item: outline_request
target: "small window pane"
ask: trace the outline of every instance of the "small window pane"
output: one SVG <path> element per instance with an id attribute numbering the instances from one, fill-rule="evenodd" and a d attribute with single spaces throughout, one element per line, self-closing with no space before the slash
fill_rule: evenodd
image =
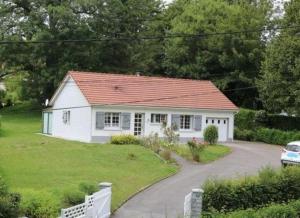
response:
<path id="1" fill-rule="evenodd" d="M 226 124 L 226 120 L 224 120 L 224 124 Z"/>
<path id="2" fill-rule="evenodd" d="M 190 129 L 191 127 L 191 116 L 189 115 L 181 115 L 180 118 L 180 129 Z"/>
<path id="3" fill-rule="evenodd" d="M 218 120 L 218 124 L 220 124 L 220 120 Z"/>

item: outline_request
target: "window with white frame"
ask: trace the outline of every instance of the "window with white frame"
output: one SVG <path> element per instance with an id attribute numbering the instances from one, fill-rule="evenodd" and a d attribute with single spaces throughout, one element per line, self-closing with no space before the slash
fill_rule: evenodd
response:
<path id="1" fill-rule="evenodd" d="M 63 111 L 63 117 L 62 117 L 64 125 L 65 124 L 70 124 L 70 110 L 66 110 L 68 111 Z"/>
<path id="2" fill-rule="evenodd" d="M 105 115 L 105 121 L 104 123 L 105 127 L 119 127 L 120 125 L 120 113 L 110 112 L 106 112 Z"/>
<path id="3" fill-rule="evenodd" d="M 155 123 L 159 124 L 167 121 L 167 114 L 151 114 L 151 123 Z"/>
<path id="4" fill-rule="evenodd" d="M 184 130 L 188 130 L 192 128 L 192 116 L 190 115 L 180 115 L 180 129 Z"/>

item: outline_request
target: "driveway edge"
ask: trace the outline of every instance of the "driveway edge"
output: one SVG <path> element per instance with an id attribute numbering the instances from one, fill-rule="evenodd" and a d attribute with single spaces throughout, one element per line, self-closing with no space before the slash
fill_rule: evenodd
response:
<path id="1" fill-rule="evenodd" d="M 167 176 L 157 180 L 150 184 L 143 187 L 136 192 L 131 195 L 119 205 L 118 206 L 117 208 L 113 210 L 111 215 L 112 215 L 127 202 L 134 197 L 140 193 L 144 191 L 158 183 L 167 179 L 174 176 L 178 173 L 180 172 L 181 168 L 181 166 L 179 165 L 177 165 L 179 170 L 174 173 L 171 174 Z"/>

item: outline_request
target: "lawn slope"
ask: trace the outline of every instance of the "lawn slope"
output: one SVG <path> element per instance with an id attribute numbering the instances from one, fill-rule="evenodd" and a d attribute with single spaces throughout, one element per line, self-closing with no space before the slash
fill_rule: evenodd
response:
<path id="1" fill-rule="evenodd" d="M 2 117 L 2 124 L 0 136 L 0 173 L 8 183 L 11 189 L 24 194 L 31 190 L 52 193 L 61 203 L 63 192 L 70 190 L 78 190 L 79 184 L 83 182 L 96 184 L 105 181 L 113 183 L 113 208 L 115 208 L 131 195 L 143 187 L 176 172 L 177 168 L 175 166 L 164 163 L 159 159 L 149 150 L 137 145 L 110 145 L 90 144 L 64 140 L 49 137 L 37 134 L 40 130 L 41 126 L 41 113 L 25 107 L 0 110 Z"/>

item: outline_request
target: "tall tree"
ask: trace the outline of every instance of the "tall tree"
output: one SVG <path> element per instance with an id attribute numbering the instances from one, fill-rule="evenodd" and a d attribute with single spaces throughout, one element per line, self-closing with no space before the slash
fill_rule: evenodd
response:
<path id="1" fill-rule="evenodd" d="M 281 25 L 287 27 L 297 27 L 295 28 L 290 28 L 282 30 L 279 35 L 274 38 L 268 45 L 264 61 L 262 65 L 260 78 L 257 83 L 259 87 L 259 91 L 260 97 L 266 109 L 272 112 L 278 112 L 285 111 L 291 114 L 296 114 L 300 115 L 300 27 L 300 2 L 296 0 L 292 0 L 285 5 L 285 14 L 281 22 Z"/>
<path id="2" fill-rule="evenodd" d="M 183 1 L 179 1 L 184 8 L 180 14 L 171 20 L 169 34 L 203 34 L 209 36 L 199 37 L 173 38 L 166 41 L 166 57 L 164 63 L 167 75 L 175 77 L 180 77 L 198 79 L 208 79 L 212 80 L 222 89 L 233 89 L 247 87 L 255 85 L 255 79 L 258 74 L 265 46 L 263 31 L 259 31 L 268 25 L 272 6 L 270 0 L 253 1 L 255 0 L 217 0 L 213 1 L 209 0 L 203 0 L 199 1 Z M 232 100 L 240 106 L 253 107 L 257 107 L 257 102 L 256 98 L 258 95 L 256 89 L 226 93 Z M 246 30 L 259 30 L 255 32 L 246 32 L 238 34 L 224 34 L 214 35 L 215 33 L 248 31 Z"/>
<path id="3" fill-rule="evenodd" d="M 161 0 L 76 0 L 72 1 L 66 0 L 4 0 L 0 2 L 0 18 L 3 24 L 0 28 L 0 35 L 2 40 L 16 41 L 17 40 L 28 41 L 79 40 L 111 38 L 131 38 L 142 32 L 146 29 L 145 22 L 161 12 Z M 134 40 L 105 40 L 97 42 L 86 42 L 66 43 L 60 42 L 29 44 L 16 44 L 0 45 L 0 63 L 5 62 L 7 67 L 17 66 L 27 73 L 28 77 L 23 80 L 23 93 L 24 97 L 37 99 L 41 102 L 52 95 L 59 82 L 68 70 L 72 69 L 83 70 L 130 72 L 134 70 L 138 62 L 134 57 L 139 44 Z"/>

